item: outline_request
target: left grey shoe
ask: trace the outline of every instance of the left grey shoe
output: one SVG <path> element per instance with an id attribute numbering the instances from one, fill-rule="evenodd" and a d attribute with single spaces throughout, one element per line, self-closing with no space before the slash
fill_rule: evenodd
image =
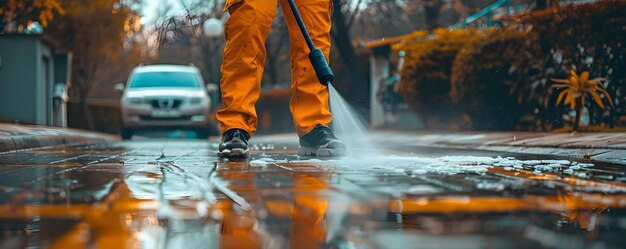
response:
<path id="1" fill-rule="evenodd" d="M 248 143 L 250 136 L 246 131 L 239 129 L 232 129 L 225 132 L 222 137 L 222 141 L 219 145 L 218 156 L 222 158 L 247 158 L 249 155 Z"/>
<path id="2" fill-rule="evenodd" d="M 340 156 L 344 156 L 346 153 L 346 149 L 345 144 L 334 135 L 331 129 L 325 126 L 318 124 L 312 131 L 306 134 L 299 139 L 299 144 L 298 155 L 301 156 L 329 157 Z"/>

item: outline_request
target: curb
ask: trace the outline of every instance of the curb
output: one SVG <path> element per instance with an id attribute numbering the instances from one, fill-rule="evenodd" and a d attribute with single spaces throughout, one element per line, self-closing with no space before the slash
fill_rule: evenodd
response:
<path id="1" fill-rule="evenodd" d="M 22 128 L 27 129 L 27 132 L 3 132 L 0 125 L 0 153 L 3 154 L 17 151 L 55 146 L 63 145 L 82 144 L 108 143 L 116 140 L 114 136 L 87 131 L 41 126 L 29 126 L 14 125 L 10 126 L 4 126 L 4 128 L 14 129 L 15 128 Z"/>

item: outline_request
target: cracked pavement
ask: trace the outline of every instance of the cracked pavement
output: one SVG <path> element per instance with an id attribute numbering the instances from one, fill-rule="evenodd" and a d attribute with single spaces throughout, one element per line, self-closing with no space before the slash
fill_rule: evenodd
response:
<path id="1" fill-rule="evenodd" d="M 621 165 L 584 161 L 570 161 L 560 157 L 458 149 L 381 146 L 389 149 L 378 151 L 359 151 L 345 158 L 322 160 L 294 156 L 298 140 L 293 136 L 255 137 L 251 159 L 239 161 L 220 160 L 215 155 L 217 142 L 185 140 L 142 140 L 81 145 L 63 145 L 0 153 L 0 248 L 44 247 L 49 248 L 381 248 L 624 248 L 626 244 L 622 237 L 626 230 L 626 172 Z"/>

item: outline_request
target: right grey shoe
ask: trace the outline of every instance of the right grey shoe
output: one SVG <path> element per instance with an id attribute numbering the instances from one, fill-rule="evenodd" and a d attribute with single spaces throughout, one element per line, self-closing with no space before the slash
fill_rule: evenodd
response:
<path id="1" fill-rule="evenodd" d="M 345 144 L 334 135 L 331 129 L 325 126 L 318 124 L 312 131 L 306 134 L 300 138 L 299 143 L 298 155 L 301 156 L 329 157 L 338 156 L 344 156 L 346 152 Z"/>
<path id="2" fill-rule="evenodd" d="M 222 137 L 222 140 L 219 146 L 218 156 L 224 158 L 244 158 L 249 156 L 248 141 L 250 139 L 250 135 L 246 131 L 239 129 L 232 129 L 225 132 Z"/>

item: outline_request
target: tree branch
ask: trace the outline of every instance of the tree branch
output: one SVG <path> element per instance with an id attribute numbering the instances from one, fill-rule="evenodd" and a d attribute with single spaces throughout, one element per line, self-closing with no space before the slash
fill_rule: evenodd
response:
<path id="1" fill-rule="evenodd" d="M 352 11 L 347 10 L 346 12 L 347 12 L 345 16 L 346 16 L 348 20 L 346 26 L 348 29 L 351 28 L 357 15 L 358 11 L 363 0 L 358 0 L 358 1 L 355 7 Z"/>

